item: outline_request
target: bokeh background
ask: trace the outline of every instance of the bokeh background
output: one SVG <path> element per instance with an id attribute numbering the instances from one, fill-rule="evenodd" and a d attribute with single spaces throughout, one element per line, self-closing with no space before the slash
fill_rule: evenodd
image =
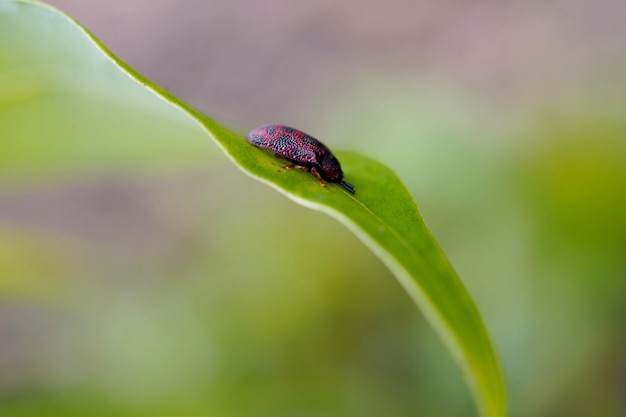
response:
<path id="1" fill-rule="evenodd" d="M 511 416 L 626 416 L 626 2 L 615 0 L 585 1 L 343 1 L 109 0 L 55 0 L 49 2 L 77 19 L 129 65 L 182 99 L 242 133 L 265 122 L 297 126 L 337 149 L 350 149 L 377 158 L 394 168 L 414 195 L 426 219 L 479 306 L 502 359 L 510 392 Z M 455 365 L 390 273 L 360 242 L 335 221 L 295 205 L 272 190 L 245 177 L 212 147 L 206 164 L 182 164 L 136 175 L 71 175 L 71 165 L 44 181 L 13 182 L 3 177 L 0 192 L 0 402 L 1 416 L 53 415 L 154 416 L 474 416 L 473 405 Z"/>

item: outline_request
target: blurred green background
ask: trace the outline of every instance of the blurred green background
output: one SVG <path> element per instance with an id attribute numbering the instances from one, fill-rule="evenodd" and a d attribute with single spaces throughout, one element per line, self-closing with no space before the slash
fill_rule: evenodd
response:
<path id="1" fill-rule="evenodd" d="M 469 416 L 475 410 L 453 361 L 390 273 L 356 238 L 333 220 L 299 206 L 241 174 L 193 123 L 96 57 L 84 55 L 89 43 L 43 19 L 29 35 L 3 21 L 0 57 L 0 416 L 322 416 Z M 509 386 L 512 416 L 626 416 L 626 36 L 624 3 L 616 1 L 530 2 L 330 2 L 298 3 L 277 0 L 243 3 L 222 0 L 96 1 L 57 0 L 52 3 L 80 21 L 129 65 L 201 110 L 242 132 L 266 122 L 296 125 L 337 149 L 351 149 L 377 158 L 394 168 L 414 195 L 426 219 L 479 306 L 502 359 Z"/>

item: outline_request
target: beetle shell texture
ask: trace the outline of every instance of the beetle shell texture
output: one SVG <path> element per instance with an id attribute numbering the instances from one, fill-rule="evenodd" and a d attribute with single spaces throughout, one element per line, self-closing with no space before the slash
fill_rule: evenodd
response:
<path id="1" fill-rule="evenodd" d="M 324 180 L 333 183 L 337 183 L 351 193 L 355 193 L 354 186 L 343 181 L 343 173 L 339 161 L 323 143 L 311 136 L 297 129 L 280 125 L 265 125 L 252 130 L 247 136 L 248 142 L 257 147 L 274 152 L 278 156 L 292 162 L 295 166 L 285 166 L 285 168 L 292 168 L 296 166 L 302 169 L 309 171 L 317 177 L 322 185 L 326 186 Z"/>

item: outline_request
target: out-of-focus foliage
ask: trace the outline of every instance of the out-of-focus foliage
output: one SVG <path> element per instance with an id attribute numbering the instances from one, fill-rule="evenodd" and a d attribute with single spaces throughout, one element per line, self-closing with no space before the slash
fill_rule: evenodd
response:
<path id="1" fill-rule="evenodd" d="M 346 104 L 342 99 L 324 110 L 326 123 L 340 133 L 357 136 L 363 148 L 373 150 L 382 139 L 386 145 L 379 155 L 383 161 L 397 160 L 397 170 L 402 178 L 408 178 L 413 194 L 426 197 L 417 201 L 443 242 L 443 246 L 459 268 L 484 311 L 504 358 L 514 415 L 538 415 L 551 412 L 577 416 L 598 413 L 618 416 L 626 410 L 622 394 L 626 388 L 626 330 L 624 326 L 626 291 L 626 228 L 622 218 L 626 210 L 626 124 L 619 109 L 626 109 L 623 97 L 617 100 L 598 86 L 585 86 L 586 91 L 575 91 L 559 100 L 547 99 L 520 109 L 517 115 L 505 115 L 476 95 L 450 94 L 444 85 L 439 91 L 430 83 L 414 83 L 411 78 L 390 83 L 375 102 L 364 99 L 361 85 L 341 95 L 361 104 L 353 108 L 354 120 L 336 116 Z M 356 122 L 370 118 L 377 111 L 376 125 Z M 390 146 L 384 137 L 397 137 L 398 146 Z"/>
<path id="2" fill-rule="evenodd" d="M 157 166 L 164 169 L 182 164 L 205 162 L 216 148 L 207 141 L 199 128 L 189 123 L 188 116 L 161 100 L 156 100 L 150 90 L 138 88 L 136 81 L 119 71 L 93 47 L 93 42 L 86 37 L 79 37 L 49 21 L 50 11 L 46 6 L 33 10 L 33 20 L 42 21 L 37 30 L 25 31 L 21 20 L 10 17 L 18 13 L 19 2 L 3 1 L 0 5 L 0 11 L 3 15 L 0 43 L 0 134 L 3 139 L 0 155 L 0 170 L 3 182 L 48 178 L 65 174 L 79 175 L 97 170 L 114 175 L 121 170 L 143 170 Z M 19 131 L 19 140 L 13 137 Z"/>

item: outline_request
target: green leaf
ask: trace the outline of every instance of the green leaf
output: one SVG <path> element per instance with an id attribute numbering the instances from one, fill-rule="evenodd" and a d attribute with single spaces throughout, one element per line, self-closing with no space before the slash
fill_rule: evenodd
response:
<path id="1" fill-rule="evenodd" d="M 179 167 L 195 163 L 206 164 L 207 159 L 220 154 L 199 125 L 190 122 L 187 114 L 154 94 L 119 68 L 81 28 L 53 9 L 43 4 L 0 0 L 0 116 L 0 175 L 13 181 L 62 176 L 67 174 L 76 175 L 77 171 L 116 173 L 120 170 Z"/>
<path id="2" fill-rule="evenodd" d="M 282 162 L 269 153 L 250 146 L 245 140 L 148 81 L 118 59 L 76 22 L 48 6 L 30 1 L 0 0 L 0 83 L 3 93 L 0 99 L 0 122 L 3 148 L 0 157 L 3 171 L 12 165 L 35 172 L 38 164 L 49 164 L 51 159 L 80 164 L 83 160 L 103 159 L 103 164 L 127 154 L 151 158 L 168 155 L 174 149 L 194 153 L 210 152 L 196 137 L 199 126 L 213 139 L 230 159 L 246 174 L 269 185 L 297 203 L 332 216 L 356 234 L 391 270 L 440 336 L 462 370 L 482 416 L 501 417 L 506 415 L 506 396 L 502 373 L 490 339 L 476 307 L 465 288 L 425 224 L 413 199 L 399 179 L 390 169 L 371 159 L 352 153 L 336 153 L 344 169 L 346 180 L 355 186 L 356 194 L 352 195 L 334 183 L 324 189 L 311 174 L 283 169 Z M 45 89 L 59 88 L 87 97 L 113 97 L 129 90 L 129 82 L 133 84 L 131 104 L 136 110 L 161 115 L 165 113 L 175 120 L 182 133 L 169 131 L 162 134 L 138 131 L 136 143 L 117 143 L 113 146 L 94 147 L 99 152 L 89 155 L 66 148 L 52 156 L 44 154 L 37 156 L 46 140 L 45 130 L 32 134 L 27 123 L 17 123 L 23 118 L 53 110 L 54 106 L 32 107 L 42 104 Z M 51 112 L 47 122 L 52 128 L 59 115 Z M 93 85 L 93 70 L 102 84 Z M 143 154 L 141 150 L 155 148 L 159 151 Z M 86 123 L 103 123 L 95 117 Z M 103 140 L 98 137 L 88 137 L 88 141 Z M 68 144 L 81 148 L 81 143 Z M 40 46 L 46 40 L 46 49 Z M 115 133 L 106 132 L 106 138 Z"/>

